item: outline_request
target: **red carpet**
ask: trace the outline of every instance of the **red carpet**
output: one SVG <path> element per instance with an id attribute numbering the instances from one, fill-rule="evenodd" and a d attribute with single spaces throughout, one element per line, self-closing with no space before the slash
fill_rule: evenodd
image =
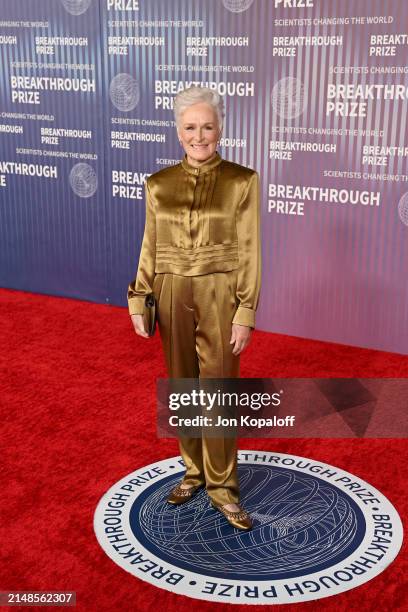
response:
<path id="1" fill-rule="evenodd" d="M 2 510 L 1 533 L 2 551 L 1 590 L 76 590 L 78 611 L 154 611 L 159 606 L 177 612 L 194 606 L 200 610 L 240 609 L 245 607 L 195 601 L 156 588 L 131 576 L 114 564 L 99 547 L 93 532 L 93 514 L 100 497 L 116 481 L 133 470 L 161 458 L 178 455 L 176 440 L 157 440 L 155 430 L 155 378 L 166 374 L 158 337 L 146 340 L 135 335 L 126 309 L 3 289 L 0 293 L 2 436 Z M 408 377 L 408 357 L 255 331 L 252 344 L 242 356 L 242 376 L 251 377 Z M 408 454 L 406 440 L 303 440 L 259 440 L 241 439 L 240 447 L 288 452 L 326 462 L 352 472 L 383 492 L 396 507 L 404 523 L 407 516 L 406 486 Z M 299 605 L 274 606 L 274 610 L 403 610 L 407 595 L 405 544 L 399 556 L 381 575 L 366 584 L 344 594 Z M 265 606 L 251 606 L 251 610 L 265 610 Z"/>

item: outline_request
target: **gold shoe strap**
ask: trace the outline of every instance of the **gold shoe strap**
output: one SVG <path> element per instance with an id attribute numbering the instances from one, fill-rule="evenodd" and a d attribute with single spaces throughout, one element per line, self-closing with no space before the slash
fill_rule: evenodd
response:
<path id="1" fill-rule="evenodd" d="M 172 493 L 178 496 L 189 496 L 194 491 L 195 487 L 193 486 L 186 489 L 181 487 L 180 485 L 176 485 L 173 489 Z"/>
<path id="2" fill-rule="evenodd" d="M 228 517 L 233 519 L 237 519 L 239 520 L 249 518 L 249 517 L 248 513 L 244 510 L 238 511 L 237 512 L 229 511 L 223 507 L 220 507 L 221 511 Z"/>

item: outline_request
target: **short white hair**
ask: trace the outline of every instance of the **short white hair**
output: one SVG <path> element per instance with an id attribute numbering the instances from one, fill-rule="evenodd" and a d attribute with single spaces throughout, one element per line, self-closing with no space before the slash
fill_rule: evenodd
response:
<path id="1" fill-rule="evenodd" d="M 188 88 L 182 90 L 177 93 L 174 99 L 174 111 L 176 126 L 180 125 L 181 116 L 188 107 L 194 104 L 201 103 L 206 103 L 213 107 L 217 116 L 219 128 L 221 130 L 223 126 L 223 119 L 225 115 L 224 108 L 224 103 L 223 99 L 217 91 L 206 87 L 192 85 Z"/>

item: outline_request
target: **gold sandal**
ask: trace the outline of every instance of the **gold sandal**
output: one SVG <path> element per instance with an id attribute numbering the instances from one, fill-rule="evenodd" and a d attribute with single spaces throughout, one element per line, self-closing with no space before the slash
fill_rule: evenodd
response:
<path id="1" fill-rule="evenodd" d="M 224 505 L 217 505 L 211 501 L 211 505 L 222 513 L 230 524 L 234 527 L 243 530 L 249 530 L 253 527 L 251 519 L 249 515 L 246 511 L 241 509 L 240 511 L 234 512 L 227 510 Z"/>
<path id="2" fill-rule="evenodd" d="M 203 487 L 199 485 L 197 486 L 192 486 L 187 489 L 183 488 L 180 485 L 183 483 L 180 483 L 174 487 L 170 493 L 169 498 L 168 496 L 167 502 L 173 504 L 181 504 L 186 502 L 190 500 L 197 490 Z"/>

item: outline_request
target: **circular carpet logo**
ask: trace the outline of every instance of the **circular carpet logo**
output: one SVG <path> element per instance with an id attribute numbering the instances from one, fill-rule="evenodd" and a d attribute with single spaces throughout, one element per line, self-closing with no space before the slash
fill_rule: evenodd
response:
<path id="1" fill-rule="evenodd" d="M 240 451 L 238 455 L 241 502 L 253 519 L 253 530 L 246 532 L 233 528 L 219 512 L 211 507 L 205 489 L 201 490 L 187 503 L 176 506 L 166 503 L 167 495 L 185 472 L 181 457 L 159 461 L 129 474 L 109 489 L 99 502 L 94 516 L 94 529 L 100 545 L 114 562 L 135 576 L 160 588 L 198 599 L 230 603 L 263 604 L 295 603 L 334 595 L 353 588 L 373 578 L 383 571 L 397 555 L 402 543 L 403 533 L 401 521 L 395 508 L 380 492 L 364 481 L 336 467 L 297 456 L 260 451 Z"/>

